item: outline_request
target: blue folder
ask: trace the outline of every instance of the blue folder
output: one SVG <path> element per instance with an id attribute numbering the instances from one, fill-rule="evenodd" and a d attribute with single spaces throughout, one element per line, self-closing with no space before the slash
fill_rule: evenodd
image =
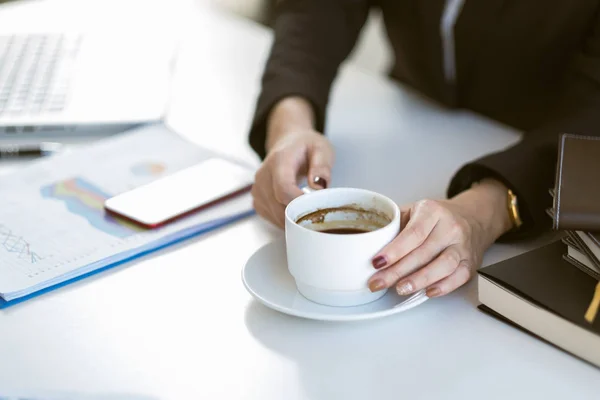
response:
<path id="1" fill-rule="evenodd" d="M 218 219 L 185 229 L 164 237 L 159 240 L 131 250 L 117 254 L 109 259 L 99 261 L 107 265 L 100 265 L 97 269 L 82 275 L 19 298 L 8 301 L 0 298 L 0 309 L 5 309 L 9 307 L 26 301 L 62 287 L 120 265 L 185 240 L 214 230 L 218 228 L 235 222 L 255 214 L 255 210 L 250 210 L 227 217 Z"/>

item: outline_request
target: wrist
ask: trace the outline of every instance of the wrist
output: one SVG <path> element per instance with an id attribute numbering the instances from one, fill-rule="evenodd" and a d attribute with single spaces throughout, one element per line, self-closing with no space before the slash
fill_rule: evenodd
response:
<path id="1" fill-rule="evenodd" d="M 310 103 L 305 99 L 301 97 L 288 97 L 279 101 L 273 108 L 267 120 L 267 134 L 265 146 L 268 153 L 278 143 L 287 136 L 296 132 L 309 131 L 313 130 L 315 117 L 313 109 Z"/>
<path id="2" fill-rule="evenodd" d="M 484 179 L 466 191 L 458 195 L 455 199 L 465 207 L 481 229 L 487 240 L 490 245 L 494 242 L 501 236 L 514 228 L 514 225 L 509 212 L 508 205 L 508 188 L 500 182 L 494 179 Z"/>

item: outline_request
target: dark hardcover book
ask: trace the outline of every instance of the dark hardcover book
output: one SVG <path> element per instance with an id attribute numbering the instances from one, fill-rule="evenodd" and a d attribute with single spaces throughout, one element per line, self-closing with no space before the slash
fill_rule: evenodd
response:
<path id="1" fill-rule="evenodd" d="M 562 238 L 563 243 L 571 248 L 573 248 L 577 250 L 582 252 L 581 248 L 579 246 L 575 240 L 570 236 L 572 235 L 567 235 Z"/>
<path id="2" fill-rule="evenodd" d="M 575 266 L 595 279 L 600 281 L 600 263 L 593 253 L 576 232 L 568 231 L 568 235 L 563 238 L 563 242 L 568 246 L 567 252 L 564 256 L 565 259 Z"/>
<path id="3" fill-rule="evenodd" d="M 600 187 L 597 183 L 597 173 L 600 169 L 600 137 L 596 137 L 564 134 L 560 136 L 557 169 L 553 196 L 554 224 L 554 229 L 562 230 L 600 231 Z"/>
<path id="4" fill-rule="evenodd" d="M 568 247 L 568 252 L 563 258 L 571 263 L 578 268 L 587 273 L 596 279 L 600 280 L 600 234 L 588 232 L 567 230 L 563 241 Z M 547 214 L 554 219 L 555 213 L 554 209 L 547 209 Z M 554 191 L 552 190 L 550 192 L 554 197 Z"/>
<path id="5" fill-rule="evenodd" d="M 574 232 L 579 239 L 577 242 L 579 243 L 582 249 L 595 264 L 600 268 L 600 234 L 593 233 L 589 232 L 576 231 Z"/>
<path id="6" fill-rule="evenodd" d="M 579 259 L 569 254 L 564 254 L 562 258 L 585 273 L 600 281 L 600 274 L 596 273 L 595 271 L 590 269 L 589 264 L 590 263 L 585 263 L 583 262 Z"/>
<path id="7" fill-rule="evenodd" d="M 537 339 L 542 341 L 551 346 L 561 351 L 566 351 L 560 347 L 550 342 L 528 330 L 521 326 L 506 318 L 492 309 L 481 303 L 477 308 L 484 313 L 489 315 L 500 321 L 517 329 Z M 588 363 L 593 366 L 597 366 L 590 363 L 586 360 L 580 357 L 575 356 L 583 361 Z M 574 354 L 568 353 L 572 355 Z"/>
<path id="8" fill-rule="evenodd" d="M 598 281 L 563 259 L 568 247 L 559 240 L 532 251 L 479 270 L 479 301 L 505 318 L 549 342 L 591 363 L 600 367 L 600 317 L 590 319 L 590 311 L 598 300 L 597 291 Z"/>
<path id="9" fill-rule="evenodd" d="M 587 232 L 586 234 L 594 245 L 596 249 L 600 249 L 600 234 L 592 233 L 591 232 Z M 600 260 L 600 257 L 598 257 L 599 258 Z"/>

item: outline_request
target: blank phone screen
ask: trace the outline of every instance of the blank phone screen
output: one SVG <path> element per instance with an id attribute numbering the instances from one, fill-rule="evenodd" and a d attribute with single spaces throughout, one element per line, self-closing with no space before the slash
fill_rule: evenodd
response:
<path id="1" fill-rule="evenodd" d="M 212 158 L 198 164 L 175 173 L 169 176 L 106 200 L 105 208 L 109 211 L 150 227 L 157 226 L 237 192 L 247 189 L 252 185 L 254 175 L 253 171 L 249 169 L 220 158 Z"/>

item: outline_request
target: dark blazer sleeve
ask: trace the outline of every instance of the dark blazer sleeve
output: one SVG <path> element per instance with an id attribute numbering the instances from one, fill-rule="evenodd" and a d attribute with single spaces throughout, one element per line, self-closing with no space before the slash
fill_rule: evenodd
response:
<path id="1" fill-rule="evenodd" d="M 548 190 L 554 186 L 559 134 L 570 133 L 600 136 L 600 16 L 592 27 L 590 35 L 573 58 L 561 92 L 560 100 L 543 125 L 530 132 L 526 132 L 521 142 L 503 151 L 488 155 L 464 166 L 458 171 L 449 184 L 447 195 L 451 197 L 470 187 L 472 183 L 485 177 L 494 177 L 503 182 L 514 191 L 518 198 L 520 211 L 524 223 L 520 232 L 506 235 L 503 239 L 510 240 L 533 235 L 549 229 L 552 221 L 545 212 L 553 204 Z"/>
<path id="2" fill-rule="evenodd" d="M 313 106 L 316 118 L 316 129 L 322 133 L 325 123 L 325 114 L 331 85 L 341 63 L 351 51 L 365 22 L 369 9 L 369 0 L 283 0 L 278 3 L 274 28 L 274 41 L 262 77 L 262 89 L 256 104 L 255 112 L 249 136 L 250 145 L 261 158 L 265 158 L 266 122 L 271 109 L 280 99 L 290 96 L 300 96 L 306 98 Z"/>

